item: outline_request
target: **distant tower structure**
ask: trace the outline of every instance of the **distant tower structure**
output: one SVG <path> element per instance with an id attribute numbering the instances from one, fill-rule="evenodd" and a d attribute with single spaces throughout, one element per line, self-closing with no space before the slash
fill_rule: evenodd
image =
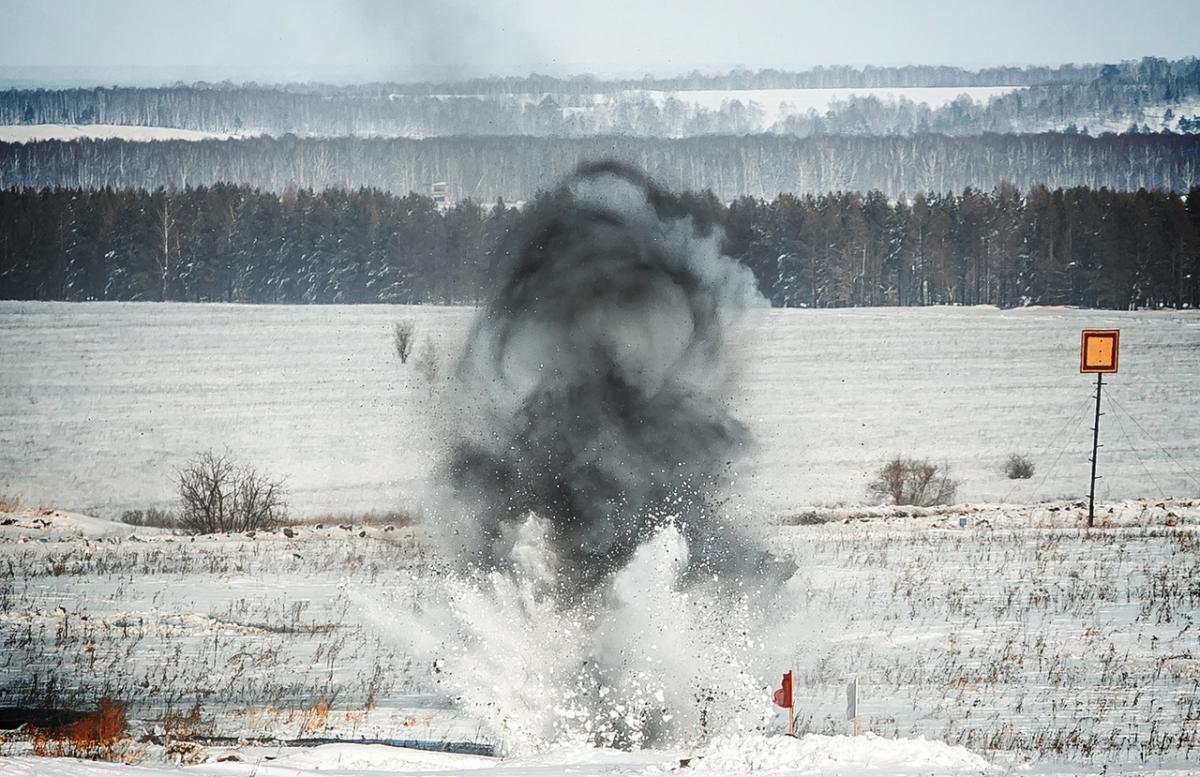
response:
<path id="1" fill-rule="evenodd" d="M 430 195 L 433 202 L 438 209 L 449 209 L 453 204 L 449 186 L 447 182 L 442 181 L 430 183 Z"/>

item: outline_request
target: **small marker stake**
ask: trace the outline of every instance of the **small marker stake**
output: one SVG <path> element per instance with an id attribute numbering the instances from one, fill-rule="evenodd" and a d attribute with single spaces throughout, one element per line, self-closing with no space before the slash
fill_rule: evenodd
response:
<path id="1" fill-rule="evenodd" d="M 774 692 L 773 696 L 773 700 L 775 704 L 788 710 L 788 736 L 794 736 L 795 728 L 794 707 L 793 703 L 792 684 L 793 684 L 792 671 L 789 671 L 783 675 L 781 687 Z"/>
<path id="2" fill-rule="evenodd" d="M 848 683 L 846 691 L 847 700 L 846 717 L 853 721 L 853 735 L 857 737 L 859 728 L 858 701 L 858 680 L 857 675 Z"/>

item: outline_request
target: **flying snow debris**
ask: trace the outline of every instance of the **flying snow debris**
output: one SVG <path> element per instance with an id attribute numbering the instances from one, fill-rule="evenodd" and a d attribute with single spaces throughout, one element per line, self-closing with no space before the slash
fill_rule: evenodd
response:
<path id="1" fill-rule="evenodd" d="M 506 527 L 533 513 L 549 522 L 548 540 L 556 557 L 583 585 L 626 563 L 641 542 L 667 523 L 676 523 L 686 535 L 697 568 L 728 570 L 748 561 L 741 538 L 717 524 L 716 502 L 750 441 L 747 429 L 725 405 L 737 370 L 729 330 L 747 309 L 765 304 L 749 269 L 721 253 L 722 232 L 634 170 L 612 162 L 583 166 L 553 194 L 539 200 L 501 246 L 494 295 L 474 325 L 457 372 L 464 403 L 462 425 L 470 428 L 454 446 L 449 467 L 454 485 L 471 505 L 480 552 L 492 562 L 507 557 Z"/>

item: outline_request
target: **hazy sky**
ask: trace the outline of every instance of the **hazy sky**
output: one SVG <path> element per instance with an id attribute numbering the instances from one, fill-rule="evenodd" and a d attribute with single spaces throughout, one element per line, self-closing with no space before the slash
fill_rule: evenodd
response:
<path id="1" fill-rule="evenodd" d="M 821 64 L 952 64 L 972 67 L 996 64 L 1108 62 L 1154 54 L 1173 58 L 1200 54 L 1200 0 L 943 0 L 896 2 L 725 0 L 709 2 L 603 0 L 592 4 L 561 0 L 325 0 L 0 0 L 0 24 L 7 30 L 0 51 L 0 78 L 8 82 L 28 73 L 105 83 L 124 74 L 160 80 L 276 78 L 451 78 L 465 75 L 529 73 L 673 74 L 692 70 L 724 70 L 733 66 L 797 68 Z"/>

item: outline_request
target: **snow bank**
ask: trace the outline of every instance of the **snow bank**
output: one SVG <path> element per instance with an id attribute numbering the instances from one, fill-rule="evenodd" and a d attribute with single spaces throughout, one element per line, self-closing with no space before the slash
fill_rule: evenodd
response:
<path id="1" fill-rule="evenodd" d="M 993 769 L 985 759 L 961 747 L 924 739 L 889 739 L 868 733 L 858 737 L 808 734 L 800 738 L 754 735 L 734 735 L 717 738 L 699 750 L 691 764 L 696 773 L 734 774 L 749 773 L 811 775 L 945 775 L 976 774 Z"/>
<path id="2" fill-rule="evenodd" d="M 345 744 L 337 743 L 307 749 L 271 761 L 271 766 L 304 771 L 340 770 L 392 772 L 431 769 L 457 772 L 491 767 L 499 763 L 497 759 L 479 756 L 426 751 L 383 745 Z"/>
<path id="3" fill-rule="evenodd" d="M 71 141 L 83 139 L 105 140 L 110 139 L 144 142 L 160 140 L 181 140 L 194 141 L 216 139 L 228 139 L 249 136 L 241 133 L 227 133 L 154 126 L 110 125 L 99 124 L 87 125 L 52 124 L 0 126 L 0 142 L 21 143 L 50 140 Z"/>
<path id="4" fill-rule="evenodd" d="M 19 538 L 40 539 L 128 537 L 136 534 L 145 535 L 157 535 L 167 533 L 165 529 L 150 527 L 136 527 L 122 523 L 77 513 L 46 509 L 27 509 L 9 513 L 0 512 L 0 538 L 8 539 Z"/>

